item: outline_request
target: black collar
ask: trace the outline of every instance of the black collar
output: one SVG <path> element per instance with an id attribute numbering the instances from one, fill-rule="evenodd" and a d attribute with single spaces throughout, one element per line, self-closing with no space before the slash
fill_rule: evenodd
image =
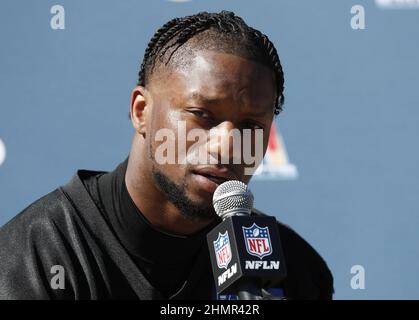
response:
<path id="1" fill-rule="evenodd" d="M 165 233 L 154 228 L 135 205 L 127 190 L 125 182 L 125 176 L 128 160 L 126 158 L 114 171 L 100 175 L 98 181 L 99 200 L 118 238 L 140 268 L 144 270 L 150 282 L 169 296 L 180 289 L 191 272 L 195 261 L 202 249 L 206 249 L 206 234 L 213 228 L 214 224 L 191 236 L 182 236 Z"/>

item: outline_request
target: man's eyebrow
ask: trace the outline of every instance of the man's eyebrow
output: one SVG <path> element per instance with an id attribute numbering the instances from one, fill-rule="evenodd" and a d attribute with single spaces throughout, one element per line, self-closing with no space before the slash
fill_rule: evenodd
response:
<path id="1" fill-rule="evenodd" d="M 246 116 L 257 117 L 263 117 L 267 115 L 269 113 L 266 111 L 262 111 L 260 112 L 252 112 L 246 113 Z"/>
<path id="2" fill-rule="evenodd" d="M 198 92 L 192 92 L 191 94 L 187 96 L 188 100 L 197 102 L 204 105 L 208 105 L 221 103 L 224 99 L 222 97 L 208 96 Z M 246 112 L 246 116 L 251 117 L 262 117 L 266 116 L 268 112 L 266 111 L 262 111 L 256 112 L 248 111 L 250 112 Z"/>
<path id="3" fill-rule="evenodd" d="M 193 92 L 187 97 L 188 99 L 189 100 L 196 101 L 203 104 L 213 104 L 221 102 L 223 100 L 221 97 L 209 96 L 204 95 L 201 93 L 197 92 Z"/>

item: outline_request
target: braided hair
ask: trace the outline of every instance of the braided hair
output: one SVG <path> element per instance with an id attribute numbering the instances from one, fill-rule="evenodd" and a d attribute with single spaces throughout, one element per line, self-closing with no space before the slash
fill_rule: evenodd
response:
<path id="1" fill-rule="evenodd" d="M 232 12 L 228 11 L 222 11 L 219 13 L 214 13 L 202 12 L 181 18 L 175 18 L 169 21 L 160 28 L 152 37 L 145 51 L 143 59 L 138 76 L 138 85 L 146 86 L 151 76 L 156 65 L 163 64 L 167 65 L 170 61 L 172 57 L 182 45 L 201 36 L 194 46 L 199 46 L 205 48 L 219 49 L 229 53 L 244 55 L 248 58 L 265 65 L 273 70 L 275 77 L 277 92 L 276 92 L 274 113 L 277 115 L 282 111 L 282 106 L 284 102 L 284 77 L 282 67 L 275 47 L 268 37 L 259 31 L 247 25 L 243 20 Z"/>

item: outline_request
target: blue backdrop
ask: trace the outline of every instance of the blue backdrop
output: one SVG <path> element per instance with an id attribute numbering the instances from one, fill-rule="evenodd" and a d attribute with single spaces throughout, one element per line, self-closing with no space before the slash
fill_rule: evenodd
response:
<path id="1" fill-rule="evenodd" d="M 171 18 L 201 11 L 232 10 L 253 26 L 268 34 L 277 47 L 284 67 L 286 80 L 286 106 L 276 123 L 284 139 L 291 162 L 297 166 L 300 176 L 294 181 L 253 181 L 251 185 L 257 207 L 291 226 L 311 243 L 327 261 L 335 277 L 336 299 L 419 299 L 418 277 L 419 261 L 417 227 L 419 223 L 419 153 L 418 146 L 419 98 L 418 94 L 419 72 L 419 10 L 382 8 L 376 3 L 388 3 L 392 1 L 351 1 L 243 0 L 239 1 L 197 0 L 182 3 L 159 0 L 89 1 L 76 0 L 40 1 L 2 0 L 0 4 L 0 186 L 0 225 L 5 223 L 33 201 L 67 181 L 78 168 L 102 170 L 111 170 L 128 155 L 133 129 L 127 117 L 130 91 L 135 84 L 139 65 L 147 42 L 157 28 Z M 65 30 L 54 30 L 50 27 L 51 7 L 60 3 L 65 9 Z M 352 30 L 350 7 L 359 3 L 365 7 L 365 30 Z M 352 265 L 362 265 L 365 270 L 365 290 L 351 288 Z"/>

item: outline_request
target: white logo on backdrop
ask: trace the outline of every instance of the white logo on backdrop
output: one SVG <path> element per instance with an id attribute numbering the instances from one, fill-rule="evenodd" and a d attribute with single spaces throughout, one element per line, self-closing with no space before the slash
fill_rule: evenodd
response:
<path id="1" fill-rule="evenodd" d="M 5 145 L 1 139 L 0 140 L 0 166 L 4 163 L 6 156 L 6 149 Z"/>
<path id="2" fill-rule="evenodd" d="M 375 0 L 375 4 L 380 8 L 385 9 L 419 9 L 419 0 Z"/>

